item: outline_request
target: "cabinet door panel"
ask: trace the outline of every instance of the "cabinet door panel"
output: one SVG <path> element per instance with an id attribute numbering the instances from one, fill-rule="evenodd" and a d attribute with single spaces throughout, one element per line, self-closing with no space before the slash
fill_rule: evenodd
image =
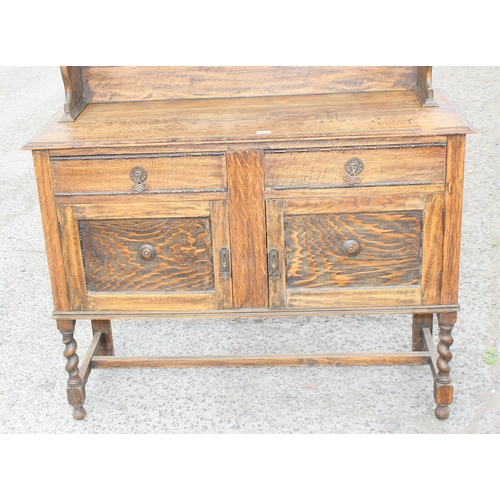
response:
<path id="1" fill-rule="evenodd" d="M 229 237 L 227 225 L 227 203 L 223 201 L 175 203 L 175 209 L 167 204 L 149 205 L 147 209 L 142 205 L 126 204 L 63 205 L 58 207 L 70 292 L 70 300 L 73 310 L 177 310 L 222 309 L 232 308 L 232 281 L 230 273 L 230 258 Z M 221 249 L 225 250 L 226 268 L 222 274 L 219 261 Z"/>
<path id="2" fill-rule="evenodd" d="M 393 201 L 375 194 L 370 201 L 367 195 L 358 203 L 344 204 L 341 199 L 311 199 L 297 203 L 294 199 L 267 200 L 268 226 L 268 251 L 275 249 L 274 258 L 279 269 L 279 277 L 270 280 L 270 306 L 277 309 L 296 308 L 376 307 L 436 303 L 437 292 L 427 287 L 436 286 L 436 276 L 440 272 L 442 235 L 440 193 L 430 196 L 413 192 L 410 206 L 404 206 L 396 196 Z"/>
<path id="3" fill-rule="evenodd" d="M 210 221 L 209 217 L 194 217 L 192 218 L 104 220 L 80 220 L 79 225 L 87 289 L 90 292 L 195 292 L 214 291 L 213 262 Z"/>
<path id="4" fill-rule="evenodd" d="M 376 213 L 296 215 L 284 216 L 285 238 L 286 276 L 288 288 L 348 287 L 404 286 L 417 285 L 420 279 L 421 227 L 421 211 L 407 211 L 403 212 L 382 212 Z M 351 255 L 342 248 L 348 242 L 353 242 L 355 255 Z"/>

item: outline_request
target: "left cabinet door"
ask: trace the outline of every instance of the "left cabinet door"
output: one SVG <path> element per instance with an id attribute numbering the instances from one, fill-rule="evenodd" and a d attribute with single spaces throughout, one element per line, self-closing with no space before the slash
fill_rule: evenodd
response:
<path id="1" fill-rule="evenodd" d="M 200 311 L 232 308 L 231 254 L 226 200 L 181 201 L 124 203 L 115 201 L 93 204 L 60 204 L 57 208 L 66 274 L 70 292 L 70 305 L 72 310 L 102 311 Z"/>

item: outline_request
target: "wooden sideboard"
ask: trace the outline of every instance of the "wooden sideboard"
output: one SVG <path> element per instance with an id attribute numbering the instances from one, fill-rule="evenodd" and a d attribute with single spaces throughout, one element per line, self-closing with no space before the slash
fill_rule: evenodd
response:
<path id="1" fill-rule="evenodd" d="M 85 384 L 93 368 L 280 365 L 291 366 L 429 364 L 433 375 L 437 418 L 447 419 L 453 395 L 450 373 L 452 335 L 457 312 L 465 135 L 474 131 L 444 92 L 433 89 L 431 67 L 61 67 L 66 93 L 65 107 L 23 148 L 33 151 L 57 325 L 63 336 L 68 376 L 67 394 L 76 420 L 84 417 Z M 413 320 L 411 352 L 281 354 L 249 356 L 123 357 L 114 354 L 111 321 L 117 319 L 375 314 L 412 314 Z M 75 322 L 80 319 L 92 320 L 93 338 L 88 351 L 80 362 L 74 337 Z M 438 318 L 437 348 L 433 341 L 433 314 Z"/>

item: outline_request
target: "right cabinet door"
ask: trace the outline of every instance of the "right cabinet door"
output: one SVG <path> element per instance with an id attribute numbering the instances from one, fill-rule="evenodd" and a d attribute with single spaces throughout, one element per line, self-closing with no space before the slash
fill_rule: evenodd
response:
<path id="1" fill-rule="evenodd" d="M 405 189 L 401 192 L 394 188 L 386 192 L 371 190 L 346 196 L 284 198 L 267 200 L 268 264 L 270 307 L 274 309 L 324 309 L 378 308 L 438 304 L 440 299 L 442 260 L 443 217 L 442 188 L 434 186 L 421 191 Z"/>

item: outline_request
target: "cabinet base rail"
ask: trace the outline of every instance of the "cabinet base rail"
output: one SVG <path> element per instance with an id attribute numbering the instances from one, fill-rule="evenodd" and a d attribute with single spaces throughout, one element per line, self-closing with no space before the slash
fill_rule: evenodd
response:
<path id="1" fill-rule="evenodd" d="M 77 387 L 70 390 L 79 392 L 78 403 L 78 411 L 72 415 L 78 419 L 84 418 L 85 414 L 83 407 L 85 396 L 85 386 L 92 369 L 103 368 L 175 368 L 208 367 L 291 366 L 301 367 L 326 366 L 418 365 L 429 364 L 434 378 L 434 395 L 437 406 L 435 412 L 436 418 L 445 419 L 450 415 L 448 406 L 453 400 L 453 389 L 450 378 L 443 377 L 443 360 L 439 361 L 443 356 L 442 350 L 434 345 L 430 328 L 422 326 L 420 333 L 423 342 L 424 350 L 407 352 L 369 352 L 335 353 L 291 354 L 224 355 L 202 356 L 130 356 L 98 355 L 102 352 L 106 331 L 95 331 L 90 345 L 78 371 L 80 382 Z"/>

